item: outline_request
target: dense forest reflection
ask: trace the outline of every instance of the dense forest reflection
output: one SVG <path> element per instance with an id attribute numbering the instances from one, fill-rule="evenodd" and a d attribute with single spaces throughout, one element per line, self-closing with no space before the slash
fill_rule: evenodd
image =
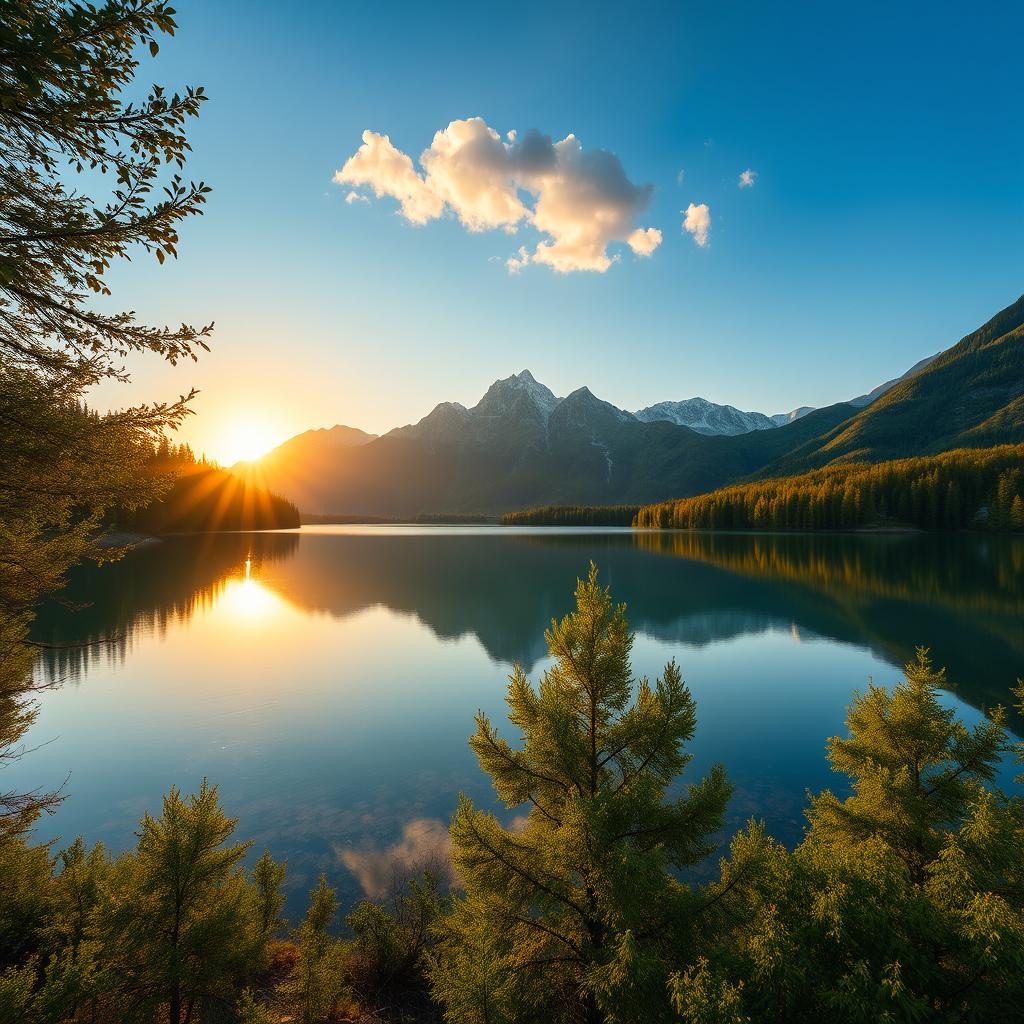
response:
<path id="1" fill-rule="evenodd" d="M 225 585 L 249 574 L 299 610 L 345 617 L 377 605 L 415 616 L 442 639 L 475 635 L 493 660 L 532 668 L 544 655 L 543 630 L 552 617 L 566 612 L 574 581 L 592 558 L 617 597 L 627 602 L 633 628 L 658 640 L 697 646 L 769 630 L 786 630 L 799 637 L 821 636 L 867 648 L 897 666 L 910 659 L 915 645 L 929 645 L 959 696 L 978 707 L 1006 701 L 1009 688 L 1024 669 L 1024 538 L 948 534 L 866 536 L 480 531 L 312 531 L 297 533 L 230 534 L 172 538 L 138 550 L 118 564 L 78 570 L 65 597 L 84 608 L 47 608 L 37 623 L 37 638 L 58 646 L 44 652 L 43 669 L 49 677 L 77 678 L 93 658 L 123 657 L 137 631 L 160 632 L 217 601 Z"/>

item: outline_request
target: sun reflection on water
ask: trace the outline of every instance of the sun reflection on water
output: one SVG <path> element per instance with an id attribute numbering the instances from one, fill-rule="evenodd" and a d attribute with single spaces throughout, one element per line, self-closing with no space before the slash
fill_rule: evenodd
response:
<path id="1" fill-rule="evenodd" d="M 231 617 L 242 623 L 261 622 L 279 612 L 284 601 L 252 574 L 252 559 L 246 558 L 244 577 L 236 577 L 226 580 L 219 604 Z"/>

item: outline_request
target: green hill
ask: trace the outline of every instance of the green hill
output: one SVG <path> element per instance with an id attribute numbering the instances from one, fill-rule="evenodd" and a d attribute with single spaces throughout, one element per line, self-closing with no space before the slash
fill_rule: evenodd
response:
<path id="1" fill-rule="evenodd" d="M 836 462 L 861 461 L 875 462 L 917 455 L 929 455 L 959 448 L 973 448 L 1024 442 L 1024 295 L 977 330 L 946 351 L 918 375 L 900 383 L 857 414 L 765 466 L 756 474 L 760 477 L 787 476 Z"/>

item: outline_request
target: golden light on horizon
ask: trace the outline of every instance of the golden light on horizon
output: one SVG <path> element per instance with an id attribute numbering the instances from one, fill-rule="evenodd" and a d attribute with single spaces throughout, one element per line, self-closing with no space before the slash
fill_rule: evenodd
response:
<path id="1" fill-rule="evenodd" d="M 227 425 L 216 451 L 216 457 L 222 465 L 229 466 L 239 462 L 251 462 L 257 460 L 278 445 L 280 441 L 268 424 L 254 415 L 236 420 Z"/>

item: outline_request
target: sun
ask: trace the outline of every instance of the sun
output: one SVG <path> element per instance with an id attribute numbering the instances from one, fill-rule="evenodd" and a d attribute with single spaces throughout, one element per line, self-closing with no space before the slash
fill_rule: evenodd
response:
<path id="1" fill-rule="evenodd" d="M 230 424 L 224 432 L 220 448 L 222 464 L 229 466 L 239 462 L 249 462 L 257 460 L 277 445 L 279 441 L 267 424 L 254 417 L 238 420 Z"/>

